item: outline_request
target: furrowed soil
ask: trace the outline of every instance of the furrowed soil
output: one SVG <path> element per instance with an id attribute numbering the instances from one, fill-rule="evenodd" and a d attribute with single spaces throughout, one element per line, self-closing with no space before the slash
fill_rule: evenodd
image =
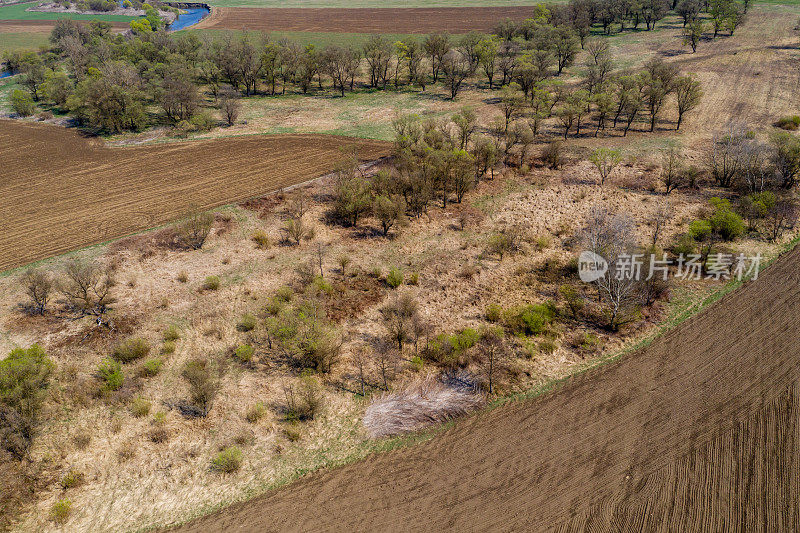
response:
<path id="1" fill-rule="evenodd" d="M 560 390 L 534 400 L 514 402 L 462 421 L 425 444 L 392 451 L 334 470 L 313 474 L 286 488 L 185 525 L 178 531 L 424 531 L 545 531 L 797 531 L 800 526 L 800 348 L 795 333 L 800 327 L 800 248 L 782 257 L 756 281 L 750 282 L 643 349 L 571 381 Z"/>
<path id="2" fill-rule="evenodd" d="M 200 22 L 192 29 L 217 29 L 312 32 L 389 33 L 412 34 L 437 32 L 466 33 L 473 30 L 488 31 L 498 22 L 506 18 L 521 20 L 533 16 L 533 7 L 474 7 L 452 8 L 352 8 L 214 8 L 211 15 Z"/>
<path id="3" fill-rule="evenodd" d="M 64 128 L 11 121 L 0 121 L 0 214 L 4 225 L 0 240 L 0 271 L 160 225 L 185 215 L 190 208 L 207 209 L 261 195 L 315 178 L 330 171 L 342 156 L 342 149 L 358 148 L 360 158 L 371 160 L 389 154 L 389 143 L 330 136 L 302 135 L 233 137 L 220 140 L 115 148 L 107 147 L 101 142 Z"/>

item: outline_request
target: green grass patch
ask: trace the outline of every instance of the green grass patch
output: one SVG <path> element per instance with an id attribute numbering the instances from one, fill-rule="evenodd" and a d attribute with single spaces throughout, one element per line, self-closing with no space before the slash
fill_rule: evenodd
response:
<path id="1" fill-rule="evenodd" d="M 533 6 L 540 2 L 540 0 L 434 0 L 429 2 L 425 0 L 387 0 L 383 1 L 373 0 L 212 0 L 207 3 L 213 6 L 225 6 L 276 8 L 404 8 L 437 7 L 466 7 Z M 566 0 L 555 0 L 556 3 L 561 3 Z"/>
<path id="2" fill-rule="evenodd" d="M 0 7 L 0 20 L 55 20 L 65 18 L 76 20 L 98 20 L 112 22 L 128 22 L 140 17 L 134 16 L 97 14 L 99 15 L 88 14 L 66 13 L 54 13 L 27 11 L 27 9 L 36 6 L 39 2 L 31 2 L 29 3 L 9 5 Z"/>
<path id="3" fill-rule="evenodd" d="M 0 33 L 0 52 L 20 50 L 35 50 L 42 46 L 49 45 L 47 34 L 20 32 L 18 33 Z M 1 83 L 6 80 L 0 80 Z"/>

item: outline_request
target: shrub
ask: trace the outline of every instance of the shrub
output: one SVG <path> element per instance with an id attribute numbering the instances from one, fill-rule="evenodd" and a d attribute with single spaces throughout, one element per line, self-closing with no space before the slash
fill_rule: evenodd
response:
<path id="1" fill-rule="evenodd" d="M 332 285 L 320 276 L 316 276 L 313 281 L 310 285 L 310 290 L 312 294 L 325 294 L 329 295 L 333 293 L 334 289 Z"/>
<path id="2" fill-rule="evenodd" d="M 294 292 L 292 288 L 288 286 L 283 286 L 277 290 L 275 294 L 275 298 L 283 302 L 290 303 L 294 297 Z"/>
<path id="3" fill-rule="evenodd" d="M 406 282 L 409 285 L 413 286 L 417 286 L 419 283 L 419 273 L 417 272 L 412 272 L 409 276 Z"/>
<path id="4" fill-rule="evenodd" d="M 164 426 L 158 425 L 150 429 L 148 433 L 148 437 L 150 441 L 157 444 L 166 442 L 169 438 L 169 432 Z"/>
<path id="5" fill-rule="evenodd" d="M 248 423 L 255 424 L 265 416 L 267 412 L 267 406 L 262 402 L 255 402 L 247 411 L 245 417 Z"/>
<path id="6" fill-rule="evenodd" d="M 188 282 L 188 274 L 185 270 L 180 272 L 179 273 L 176 279 L 181 283 L 185 283 Z"/>
<path id="7" fill-rule="evenodd" d="M 149 359 L 142 364 L 141 374 L 146 377 L 153 377 L 159 374 L 161 369 L 163 365 L 163 360 L 157 357 Z"/>
<path id="8" fill-rule="evenodd" d="M 54 366 L 41 347 L 35 344 L 27 349 L 19 348 L 12 350 L 8 357 L 0 361 L 0 444 L 17 458 L 23 457 L 31 443 L 40 410 L 45 398 Z"/>
<path id="9" fill-rule="evenodd" d="M 201 290 L 208 291 L 215 291 L 219 289 L 221 285 L 221 279 L 217 276 L 213 275 L 211 276 L 207 276 L 204 281 L 201 287 Z"/>
<path id="10" fill-rule="evenodd" d="M 542 153 L 542 159 L 549 168 L 556 170 L 562 166 L 564 161 L 564 144 L 560 141 L 555 141 L 548 144 L 544 149 Z"/>
<path id="11" fill-rule="evenodd" d="M 150 352 L 151 348 L 147 340 L 139 337 L 131 337 L 121 343 L 113 350 L 112 357 L 116 360 L 122 363 L 127 363 L 146 357 Z"/>
<path id="12" fill-rule="evenodd" d="M 485 312 L 485 316 L 488 321 L 494 323 L 499 321 L 501 317 L 502 313 L 502 307 L 497 304 L 491 304 L 487 306 Z"/>
<path id="13" fill-rule="evenodd" d="M 176 341 L 181 338 L 180 331 L 177 326 L 171 325 L 164 331 L 163 336 L 163 341 Z"/>
<path id="14" fill-rule="evenodd" d="M 217 125 L 217 121 L 210 114 L 206 112 L 201 112 L 191 117 L 190 124 L 200 131 L 209 131 Z"/>
<path id="15" fill-rule="evenodd" d="M 40 270 L 33 269 L 29 269 L 23 275 L 20 280 L 21 285 L 23 286 L 31 302 L 28 311 L 32 314 L 44 315 L 46 311 L 47 306 L 53 287 L 53 280 L 49 274 Z"/>
<path id="16" fill-rule="evenodd" d="M 741 217 L 731 209 L 730 201 L 713 197 L 710 201 L 714 209 L 714 211 L 709 220 L 714 232 L 718 233 L 724 240 L 731 241 L 736 239 L 745 233 L 745 224 Z"/>
<path id="17" fill-rule="evenodd" d="M 213 226 L 214 220 L 213 213 L 195 211 L 190 213 L 184 222 L 178 227 L 179 238 L 181 242 L 186 248 L 196 250 L 201 248 L 205 242 Z"/>
<path id="18" fill-rule="evenodd" d="M 301 428 L 296 424 L 290 424 L 289 426 L 285 427 L 283 431 L 286 438 L 291 442 L 296 442 L 300 440 L 302 436 Z"/>
<path id="19" fill-rule="evenodd" d="M 386 283 L 392 288 L 396 288 L 400 286 L 403 282 L 404 276 L 403 272 L 399 269 L 393 267 L 390 270 L 386 278 Z"/>
<path id="20" fill-rule="evenodd" d="M 284 416 L 287 421 L 295 421 L 312 420 L 320 411 L 323 405 L 324 398 L 318 381 L 312 375 L 305 375 L 302 379 L 300 387 L 296 389 L 292 386 L 285 386 L 284 391 L 286 404 L 284 408 Z"/>
<path id="21" fill-rule="evenodd" d="M 340 353 L 342 341 L 339 330 L 327 319 L 315 300 L 309 300 L 293 305 L 285 304 L 279 308 L 275 314 L 267 319 L 268 337 L 278 344 L 295 367 L 311 369 L 320 372 L 327 373 L 336 362 Z"/>
<path id="22" fill-rule="evenodd" d="M 165 355 L 168 355 L 174 353 L 176 349 L 176 343 L 173 341 L 168 341 L 164 342 L 161 349 L 161 353 Z"/>
<path id="23" fill-rule="evenodd" d="M 243 458 L 242 450 L 236 446 L 230 446 L 221 451 L 212 459 L 211 466 L 212 471 L 223 473 L 232 473 L 240 469 Z"/>
<path id="24" fill-rule="evenodd" d="M 143 398 L 140 397 L 135 399 L 131 402 L 130 409 L 132 415 L 136 418 L 141 418 L 146 416 L 149 414 L 151 407 L 151 402 Z"/>
<path id="25" fill-rule="evenodd" d="M 682 234 L 678 239 L 672 246 L 672 252 L 676 255 L 688 256 L 695 253 L 696 245 L 695 241 L 692 235 L 687 233 L 688 234 Z"/>
<path id="26" fill-rule="evenodd" d="M 67 490 L 81 485 L 84 481 L 84 475 L 81 471 L 71 468 L 64 476 L 61 480 L 60 483 L 62 490 Z"/>
<path id="27" fill-rule="evenodd" d="M 252 234 L 251 238 L 256 244 L 258 249 L 264 250 L 270 248 L 272 244 L 271 240 L 268 235 L 263 229 L 259 229 Z"/>
<path id="28" fill-rule="evenodd" d="M 790 117 L 783 117 L 778 120 L 775 125 L 781 129 L 793 131 L 798 129 L 800 126 L 800 116 L 795 115 Z"/>
<path id="29" fill-rule="evenodd" d="M 519 307 L 506 310 L 502 313 L 501 319 L 504 326 L 514 333 L 529 335 L 538 335 L 544 332 L 546 328 L 555 318 L 557 313 L 555 305 L 551 302 L 546 303 Z"/>
<path id="30" fill-rule="evenodd" d="M 59 525 L 64 524 L 68 519 L 71 513 L 72 507 L 72 502 L 68 499 L 62 499 L 55 502 L 51 508 L 50 513 L 50 518 Z"/>
<path id="31" fill-rule="evenodd" d="M 103 382 L 102 389 L 105 391 L 115 391 L 121 389 L 124 383 L 124 375 L 120 364 L 118 361 L 108 358 L 99 364 L 97 374 L 98 378 Z"/>
<path id="32" fill-rule="evenodd" d="M 489 237 L 487 244 L 486 251 L 491 255 L 496 255 L 501 261 L 505 255 L 512 250 L 512 242 L 510 236 L 504 233 L 495 233 Z"/>
<path id="33" fill-rule="evenodd" d="M 241 318 L 237 324 L 236 329 L 241 332 L 249 332 L 255 329 L 257 322 L 256 318 L 251 314 L 244 314 Z"/>
<path id="34" fill-rule="evenodd" d="M 16 88 L 12 93 L 10 97 L 10 103 L 14 113 L 21 117 L 26 117 L 34 114 L 36 107 L 32 98 L 28 92 Z"/>
<path id="35" fill-rule="evenodd" d="M 245 344 L 238 346 L 235 350 L 234 355 L 237 360 L 242 363 L 248 363 L 252 360 L 254 353 L 254 348 L 250 345 Z"/>
<path id="36" fill-rule="evenodd" d="M 563 299 L 566 305 L 572 314 L 573 318 L 577 319 L 581 311 L 585 305 L 585 302 L 579 291 L 574 286 L 568 285 L 563 285 L 559 287 L 559 294 Z"/>
<path id="37" fill-rule="evenodd" d="M 467 328 L 459 332 L 448 334 L 439 334 L 427 344 L 423 351 L 423 355 L 428 359 L 446 367 L 452 368 L 466 366 L 470 360 L 465 358 L 467 351 L 471 348 L 479 341 L 481 336 L 478 332 L 471 328 Z"/>
<path id="38" fill-rule="evenodd" d="M 213 374 L 208 361 L 199 359 L 187 361 L 181 374 L 189 386 L 190 397 L 193 405 L 199 409 L 202 416 L 206 416 L 211 407 L 214 398 L 217 392 L 219 384 Z"/>
<path id="39" fill-rule="evenodd" d="M 557 349 L 557 345 L 553 341 L 549 340 L 545 340 L 540 342 L 537 346 L 539 352 L 547 355 L 551 355 Z"/>

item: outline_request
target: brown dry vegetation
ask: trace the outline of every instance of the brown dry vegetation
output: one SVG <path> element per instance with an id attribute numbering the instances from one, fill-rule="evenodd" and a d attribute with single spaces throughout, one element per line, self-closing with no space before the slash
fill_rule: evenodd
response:
<path id="1" fill-rule="evenodd" d="M 313 199 L 304 217 L 317 230 L 313 241 L 294 246 L 278 244 L 292 195 L 280 195 L 220 211 L 203 250 L 174 251 L 168 229 L 150 232 L 80 254 L 115 266 L 117 302 L 111 315 L 116 331 L 96 327 L 92 319 L 68 320 L 55 302 L 46 317 L 25 317 L 12 305 L 25 299 L 14 275 L 0 280 L 0 298 L 8 304 L 0 316 L 0 350 L 5 354 L 13 346 L 41 342 L 58 366 L 58 376 L 30 457 L 38 479 L 45 481 L 16 527 L 21 530 L 49 530 L 48 508 L 66 495 L 59 482 L 72 468 L 84 473 L 84 484 L 66 491 L 74 506 L 66 527 L 75 530 L 124 530 L 182 520 L 208 506 L 235 501 L 290 477 L 297 468 L 313 468 L 364 453 L 369 440 L 360 420 L 367 404 L 351 394 L 359 388 L 353 359 L 364 344 L 383 335 L 379 309 L 394 293 L 370 276 L 375 266 L 385 275 L 392 266 L 419 273 L 418 286 L 403 285 L 397 291 L 415 296 L 425 321 L 435 326 L 430 334 L 486 325 L 485 307 L 492 302 L 507 307 L 554 298 L 559 282 L 539 270 L 545 259 L 555 257 L 562 266 L 572 255 L 563 247 L 595 202 L 636 217 L 642 241 L 650 231 L 644 222 L 656 206 L 656 195 L 640 187 L 655 175 L 639 164 L 618 169 L 606 188 L 596 186 L 588 164 L 578 162 L 559 172 L 539 168 L 522 177 L 510 171 L 467 195 L 464 205 L 430 209 L 429 216 L 413 220 L 389 239 L 376 237 L 377 221 L 368 218 L 355 229 L 326 224 L 331 180 L 315 183 L 303 192 Z M 322 379 L 325 408 L 317 419 L 294 426 L 281 420 L 286 387 L 302 387 L 298 373 L 270 351 L 264 337 L 264 309 L 280 286 L 297 284 L 296 267 L 315 256 L 322 244 L 324 276 L 336 288 L 328 302 L 354 311 L 337 316 L 346 335 L 341 361 Z M 600 336 L 607 350 L 618 350 L 623 339 L 597 328 L 565 322 L 554 329 L 555 351 L 529 352 L 523 343 L 514 342 L 503 376 L 497 376 L 497 393 L 513 393 L 561 376 L 600 354 L 571 345 L 571 334 L 584 330 Z M 125 386 L 111 395 L 99 393 L 95 369 L 119 341 L 130 335 L 146 338 L 164 365 L 154 378 L 143 374 L 141 362 L 124 364 Z M 189 394 L 181 374 L 186 361 L 206 357 L 221 373 L 220 390 L 206 419 L 181 417 L 181 404 Z M 523 226 L 531 243 L 502 261 L 485 255 L 486 239 L 498 227 Z M 668 243 L 701 206 L 708 192 L 683 191 L 670 195 L 677 215 L 662 237 Z M 209 469 L 210 459 L 232 443 L 243 448 L 245 461 L 238 472 L 221 475 Z M 421 370 L 412 360 L 398 359 L 392 377 L 395 384 L 415 380 L 436 370 L 428 361 Z M 180 331 L 174 352 L 161 355 L 163 332 L 172 324 Z M 246 342 L 256 349 L 251 362 L 235 361 L 232 350 Z M 237 331 L 237 323 L 246 312 L 257 317 L 253 332 Z M 150 402 L 150 415 L 135 417 L 131 406 L 138 397 Z M 379 372 L 372 362 L 367 369 L 369 390 L 381 390 Z M 250 236 L 262 229 L 275 244 L 260 250 Z M 626 331 L 628 336 L 651 330 L 661 304 L 650 319 Z M 261 419 L 251 425 L 249 411 L 259 401 L 266 409 Z M 208 276 L 220 276 L 219 290 L 199 290 Z M 337 261 L 343 254 L 352 259 L 344 276 Z M 460 230 L 460 210 L 470 211 L 466 230 Z M 153 413 L 164 411 L 165 420 L 156 425 Z M 545 247 L 533 245 L 537 237 L 547 237 Z M 620 190 L 618 185 L 637 183 L 636 189 Z M 47 267 L 58 273 L 60 258 Z M 753 243 L 745 240 L 739 246 L 748 250 Z M 479 365 L 468 369 L 480 375 Z"/>
<path id="2" fill-rule="evenodd" d="M 191 206 L 206 209 L 260 195 L 316 178 L 332 169 L 343 148 L 358 147 L 362 158 L 375 159 L 388 153 L 390 145 L 380 142 L 316 136 L 244 137 L 227 139 L 220 142 L 179 143 L 142 147 L 107 148 L 100 142 L 82 137 L 78 132 L 55 127 L 0 120 L 0 156 L 4 166 L 0 173 L 0 210 L 3 214 L 4 230 L 0 239 L 0 271 L 153 227 L 185 215 Z"/>
<path id="3" fill-rule="evenodd" d="M 279 529 L 292 531 L 357 529 L 365 523 L 380 531 L 404 531 L 420 529 L 471 530 L 645 531 L 667 529 L 746 531 L 793 531 L 799 527 L 798 417 L 798 354 L 796 338 L 786 333 L 800 328 L 800 251 L 795 249 L 760 278 L 727 297 L 690 322 L 616 364 L 574 380 L 558 392 L 531 402 L 517 402 L 472 418 L 425 444 L 380 455 L 368 461 L 311 476 L 288 488 L 190 524 L 178 531 L 268 531 L 283 517 L 293 517 Z M 755 324 L 752 317 L 771 317 Z"/>
<path id="4" fill-rule="evenodd" d="M 396 294 L 413 296 L 427 328 L 420 343 L 391 361 L 391 389 L 440 373 L 438 361 L 420 358 L 434 334 L 487 327 L 487 305 L 510 307 L 555 300 L 560 320 L 539 337 L 507 336 L 508 350 L 495 382 L 495 396 L 525 391 L 566 375 L 655 331 L 666 316 L 689 309 L 718 285 L 709 281 L 672 287 L 672 302 L 659 301 L 618 335 L 595 323 L 594 293 L 584 287 L 587 308 L 581 321 L 570 318 L 558 286 L 575 279 L 568 262 L 576 255 L 573 236 L 595 204 L 632 216 L 638 242 L 645 245 L 652 230 L 646 222 L 660 205 L 657 149 L 674 135 L 665 121 L 656 135 L 574 140 L 563 171 L 507 169 L 445 209 L 436 208 L 381 237 L 378 220 L 368 217 L 352 228 L 329 222 L 332 178 L 302 188 L 308 200 L 303 217 L 314 234 L 294 245 L 282 238 L 295 193 L 271 195 L 217 211 L 209 238 L 199 251 L 176 250 L 174 228 L 155 230 L 75 254 L 111 266 L 117 281 L 110 328 L 96 326 L 93 316 L 75 320 L 55 301 L 44 317 L 25 316 L 15 305 L 26 300 L 16 272 L 0 279 L 0 358 L 15 346 L 41 342 L 58 367 L 39 432 L 23 470 L 35 489 L 14 526 L 24 531 L 57 529 L 47 516 L 53 504 L 66 497 L 73 503 L 67 530 L 119 531 L 174 524 L 216 507 L 244 499 L 308 470 L 362 456 L 373 449 L 362 421 L 368 402 L 359 396 L 358 362 L 365 349 L 371 355 L 366 378 L 368 394 L 384 389 L 373 348 L 384 335 L 381 310 Z M 615 364 L 570 382 L 560 393 L 471 417 L 430 443 L 304 479 L 294 486 L 190 524 L 185 530 L 358 529 L 368 520 L 372 529 L 644 530 L 663 524 L 700 530 L 797 530 L 797 348 L 787 333 L 800 325 L 797 265 L 800 252 L 794 251 L 763 276 L 674 332 Z M 177 218 L 193 203 L 204 207 L 243 199 L 329 171 L 339 144 L 357 142 L 318 136 L 254 137 L 116 149 L 96 145 L 70 132 L 26 124 L 0 122 L 0 154 L 14 162 L 11 186 L 0 185 L 2 211 L 13 213 L 0 250 L 46 255 Z M 678 136 L 696 164 L 709 137 L 732 118 L 743 117 L 762 130 L 798 102 L 798 85 L 785 79 L 786 50 L 768 50 L 762 35 L 773 30 L 782 47 L 793 39 L 785 8 L 758 7 L 735 37 L 703 44 L 696 55 L 675 53 L 677 28 L 663 30 L 667 40 L 619 42 L 617 52 L 633 66 L 658 53 L 703 78 L 707 97 Z M 324 405 L 312 421 L 285 421 L 287 391 L 300 391 L 308 380 L 273 350 L 265 331 L 271 297 L 286 284 L 300 292 L 297 268 L 311 260 L 316 270 L 320 256 L 325 282 L 321 304 L 343 333 L 341 358 L 329 374 L 317 376 Z M 115 393 L 101 392 L 94 370 L 119 342 L 132 335 L 146 339 L 163 365 L 154 376 L 139 362 L 124 364 L 125 385 Z M 183 375 L 186 363 L 200 358 L 220 376 L 219 391 L 206 418 L 189 418 L 181 414 L 189 392 Z M 731 192 L 702 185 L 669 195 L 673 215 L 658 243 L 665 248 L 704 210 L 709 197 Z M 589 147 L 625 145 L 627 153 L 604 187 L 596 186 L 596 170 L 581 158 Z M 490 237 L 509 227 L 520 235 L 519 250 L 502 258 L 485 253 Z M 212 458 L 234 446 L 243 450 L 241 467 L 224 474 L 210 468 Z M 482 124 L 497 111 L 482 89 L 466 91 L 464 100 L 477 103 Z M 726 246 L 730 252 L 774 252 L 779 247 L 748 238 Z M 385 276 L 393 267 L 419 279 L 390 290 Z M 485 391 L 484 362 L 477 357 L 463 365 Z M 360 156 L 371 159 L 388 152 L 388 144 L 366 142 Z M 21 140 L 48 157 L 32 166 L 20 149 Z M 81 485 L 65 488 L 63 479 L 74 470 L 83 474 Z M 102 185 L 122 168 L 126 188 Z M 244 344 L 253 348 L 250 359 L 236 360 L 235 351 Z M 63 166 L 66 188 L 45 172 Z M 67 259 L 55 258 L 45 268 L 60 273 Z M 245 313 L 254 316 L 254 329 L 239 327 Z M 24 195 L 32 182 L 42 191 L 38 199 Z M 593 334 L 599 342 L 585 346 L 574 339 Z M 449 412 L 430 411 L 429 420 L 447 419 Z M 170 325 L 180 338 L 164 341 Z M 68 229 L 80 213 L 81 230 Z M 789 515 L 774 506 L 789 501 Z M 723 69 L 713 53 L 730 62 Z M 747 91 L 730 90 L 738 80 Z"/>
<path id="5" fill-rule="evenodd" d="M 506 18 L 523 19 L 530 17 L 534 9 L 530 7 L 476 7 L 436 8 L 381 8 L 377 9 L 359 8 L 354 9 L 340 8 L 254 8 L 222 7 L 214 8 L 211 15 L 196 25 L 195 29 L 217 29 L 316 32 L 398 33 L 403 34 L 430 33 L 435 32 L 466 33 L 473 30 L 488 31 L 498 22 Z"/>

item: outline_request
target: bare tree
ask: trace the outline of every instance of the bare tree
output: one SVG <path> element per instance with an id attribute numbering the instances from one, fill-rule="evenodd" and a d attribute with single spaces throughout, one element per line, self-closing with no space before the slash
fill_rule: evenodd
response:
<path id="1" fill-rule="evenodd" d="M 368 348 L 364 346 L 359 346 L 354 349 L 352 356 L 353 364 L 355 368 L 360 390 L 361 396 L 365 396 L 366 390 L 368 366 L 370 361 L 368 353 Z"/>
<path id="2" fill-rule="evenodd" d="M 652 232 L 651 246 L 655 248 L 662 233 L 672 216 L 672 207 L 668 201 L 659 201 L 649 220 Z"/>
<path id="3" fill-rule="evenodd" d="M 593 282 L 598 292 L 599 300 L 608 322 L 607 327 L 613 331 L 618 330 L 620 326 L 634 319 L 642 303 L 641 292 L 639 288 L 640 274 L 635 268 L 633 253 L 636 247 L 634 222 L 629 216 L 622 214 L 613 214 L 604 208 L 594 206 L 591 210 L 587 223 L 582 232 L 583 240 L 588 250 L 604 258 L 608 264 L 608 268 L 604 275 Z"/>
<path id="4" fill-rule="evenodd" d="M 765 227 L 769 239 L 774 242 L 781 238 L 785 230 L 789 229 L 795 226 L 798 218 L 798 208 L 797 203 L 789 199 L 781 199 L 768 209 L 764 221 Z"/>
<path id="5" fill-rule="evenodd" d="M 32 268 L 26 271 L 22 276 L 20 281 L 31 301 L 29 308 L 32 314 L 44 315 L 46 311 L 47 306 L 53 287 L 53 280 L 49 273 Z"/>
<path id="6" fill-rule="evenodd" d="M 375 361 L 376 369 L 381 379 L 384 390 L 389 390 L 389 384 L 394 378 L 396 371 L 397 363 L 399 356 L 398 352 L 390 345 L 382 344 L 375 353 Z"/>
<path id="7" fill-rule="evenodd" d="M 679 129 L 685 114 L 695 109 L 700 102 L 703 94 L 701 89 L 700 82 L 689 76 L 681 76 L 676 79 L 674 83 L 674 89 L 676 97 L 676 102 L 678 114 L 678 118 L 676 130 Z"/>
<path id="8" fill-rule="evenodd" d="M 483 360 L 484 371 L 486 375 L 488 392 L 490 394 L 494 394 L 495 384 L 495 378 L 498 371 L 506 354 L 506 348 L 502 331 L 497 331 L 494 329 L 488 329 L 482 336 L 479 349 Z"/>
<path id="9" fill-rule="evenodd" d="M 67 264 L 65 272 L 66 279 L 59 285 L 59 290 L 65 298 L 68 307 L 82 314 L 90 314 L 98 317 L 98 322 L 101 322 L 101 318 L 112 304 L 116 301 L 111 293 L 115 283 L 111 270 L 94 262 L 81 262 L 76 259 Z"/>
<path id="10" fill-rule="evenodd" d="M 744 125 L 730 125 L 726 132 L 716 134 L 712 141 L 712 146 L 707 156 L 708 167 L 716 183 L 723 187 L 730 187 L 738 176 L 743 168 L 748 157 L 746 147 L 749 141 L 748 130 Z"/>
<path id="11" fill-rule="evenodd" d="M 179 227 L 179 237 L 183 245 L 190 249 L 198 250 L 202 247 L 212 228 L 214 221 L 214 216 L 208 212 L 202 212 L 195 209 L 191 213 Z"/>
<path id="12" fill-rule="evenodd" d="M 413 323 L 418 317 L 418 313 L 417 302 L 408 294 L 403 294 L 397 297 L 380 309 L 383 320 L 383 324 L 386 330 L 388 338 L 397 345 L 397 350 L 402 353 L 404 344 L 413 339 Z"/>
<path id="13" fill-rule="evenodd" d="M 226 123 L 229 127 L 234 125 L 238 119 L 241 107 L 239 99 L 235 94 L 225 92 L 219 100 L 219 108 Z"/>
<path id="14" fill-rule="evenodd" d="M 617 150 L 605 148 L 600 148 L 591 153 L 590 160 L 597 169 L 600 175 L 600 185 L 602 186 L 607 178 L 614 169 L 622 160 L 621 152 Z"/>
<path id="15" fill-rule="evenodd" d="M 665 193 L 668 194 L 682 185 L 682 178 L 684 175 L 682 162 L 683 156 L 678 148 L 672 146 L 662 153 L 662 161 L 660 175 L 660 179 L 665 189 Z"/>
<path id="16" fill-rule="evenodd" d="M 470 65 L 468 60 L 460 50 L 452 50 L 443 57 L 441 64 L 441 68 L 445 84 L 449 90 L 452 99 L 455 99 L 465 80 L 470 74 Z"/>

